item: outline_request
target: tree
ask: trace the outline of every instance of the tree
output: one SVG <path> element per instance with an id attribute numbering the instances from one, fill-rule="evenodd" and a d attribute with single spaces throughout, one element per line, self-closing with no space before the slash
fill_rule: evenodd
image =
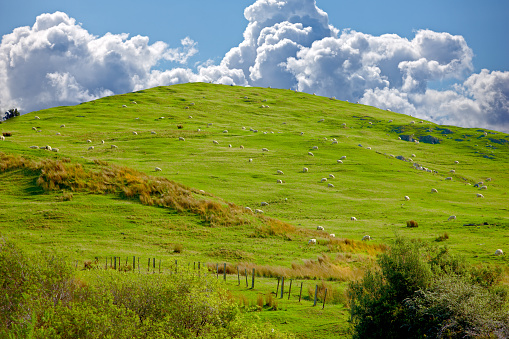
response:
<path id="1" fill-rule="evenodd" d="M 15 108 L 8 110 L 4 115 L 4 120 L 6 120 L 15 117 L 20 116 L 20 114 L 17 108 Z"/>

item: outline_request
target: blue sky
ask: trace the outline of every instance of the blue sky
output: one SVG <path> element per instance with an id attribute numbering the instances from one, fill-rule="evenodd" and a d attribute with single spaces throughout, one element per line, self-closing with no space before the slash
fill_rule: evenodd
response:
<path id="1" fill-rule="evenodd" d="M 387 108 L 440 123 L 474 127 L 498 128 L 509 131 L 509 19 L 509 0 L 399 1 L 358 0 L 354 1 L 317 0 L 315 5 L 311 0 L 279 0 L 279 8 L 275 0 L 167 1 L 107 1 L 19 0 L 0 3 L 0 36 L 11 36 L 18 43 L 0 46 L 0 107 L 16 105 L 26 112 L 55 105 L 69 104 L 146 87 L 192 81 L 207 81 L 238 85 L 286 87 Z M 62 45 L 74 59 L 54 61 L 52 48 L 42 49 L 39 39 L 46 39 L 32 30 L 29 34 L 32 38 L 21 41 L 22 34 L 12 32 L 19 26 L 33 27 L 37 17 L 45 12 L 58 17 L 57 12 L 65 13 L 66 18 L 57 18 L 68 26 L 64 31 L 72 40 L 85 34 L 88 46 L 100 45 L 105 54 L 99 56 L 91 52 L 77 56 L 78 45 Z M 129 39 L 139 35 L 150 39 L 142 43 L 145 57 L 133 56 Z M 97 81 L 91 81 L 76 68 L 86 64 L 98 72 Z M 114 84 L 100 79 L 105 70 L 122 80 Z M 244 32 L 254 33 L 261 43 L 257 45 L 244 39 Z M 12 85 L 13 76 L 22 80 L 26 76 L 26 85 Z M 152 47 L 158 41 L 166 44 L 154 52 Z M 24 56 L 23 62 L 10 55 L 14 52 Z M 39 73 L 40 84 L 29 76 Z M 348 28 L 360 34 L 342 34 Z M 118 64 L 113 64 L 111 55 L 117 55 Z M 113 69 L 122 70 L 118 75 L 111 73 Z M 249 7 L 249 14 L 246 18 L 243 11 Z M 343 98 L 335 93 L 345 93 Z M 318 59 L 328 61 L 314 63 Z"/>

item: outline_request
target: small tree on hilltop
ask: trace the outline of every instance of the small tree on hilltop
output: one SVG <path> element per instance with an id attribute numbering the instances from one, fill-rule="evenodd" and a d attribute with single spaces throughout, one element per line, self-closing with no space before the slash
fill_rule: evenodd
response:
<path id="1" fill-rule="evenodd" d="M 20 116 L 20 114 L 17 108 L 15 108 L 8 110 L 4 115 L 4 120 L 6 120 L 15 117 Z"/>

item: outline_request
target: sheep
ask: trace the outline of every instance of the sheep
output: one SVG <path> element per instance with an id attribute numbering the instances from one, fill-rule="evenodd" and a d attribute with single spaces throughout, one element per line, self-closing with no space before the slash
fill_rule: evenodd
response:
<path id="1" fill-rule="evenodd" d="M 230 144 L 227 146 L 230 148 L 232 148 L 232 145 Z"/>
<path id="2" fill-rule="evenodd" d="M 279 170 L 277 170 L 277 174 L 284 175 L 283 171 Z"/>
<path id="3" fill-rule="evenodd" d="M 483 190 L 487 190 L 487 186 L 481 186 L 480 189 Z"/>
<path id="4" fill-rule="evenodd" d="M 455 164 L 459 164 L 459 161 L 454 161 Z"/>
<path id="5" fill-rule="evenodd" d="M 316 242 L 317 244 L 316 239 L 310 239 L 308 242 L 308 244 L 316 244 Z"/>
<path id="6" fill-rule="evenodd" d="M 340 160 L 342 160 L 346 159 L 346 156 L 342 156 L 341 158 L 340 156 Z"/>
<path id="7" fill-rule="evenodd" d="M 318 148 L 318 146 L 313 146 L 312 148 L 313 150 L 317 150 Z"/>
<path id="8" fill-rule="evenodd" d="M 455 172 L 455 170 L 449 170 L 451 171 L 449 172 L 454 174 Z"/>
<path id="9" fill-rule="evenodd" d="M 333 189 L 334 185 L 335 184 L 330 183 L 328 183 L 328 187 L 332 187 Z"/>
<path id="10" fill-rule="evenodd" d="M 452 177 L 446 177 L 445 180 L 452 180 Z"/>
<path id="11" fill-rule="evenodd" d="M 263 212 L 263 210 L 259 209 L 255 209 L 255 213 L 262 214 Z"/>
<path id="12" fill-rule="evenodd" d="M 432 188 L 431 191 L 431 193 L 438 193 L 438 190 L 434 188 Z"/>
<path id="13" fill-rule="evenodd" d="M 329 236 L 335 238 L 335 234 L 329 234 Z"/>
<path id="14" fill-rule="evenodd" d="M 281 184 L 284 182 L 280 179 L 277 179 L 277 182 L 275 183 Z"/>
<path id="15" fill-rule="evenodd" d="M 341 160 L 337 160 L 337 163 L 343 163 L 343 161 Z"/>
<path id="16" fill-rule="evenodd" d="M 308 155 L 313 156 L 315 155 L 311 152 L 308 152 Z"/>
<path id="17" fill-rule="evenodd" d="M 496 256 L 504 255 L 503 254 L 503 250 L 501 249 L 497 249 L 494 254 Z"/>
<path id="18" fill-rule="evenodd" d="M 268 152 L 269 150 L 266 148 L 262 148 L 263 153 L 264 152 Z"/>
<path id="19" fill-rule="evenodd" d="M 493 179 L 490 178 L 487 178 L 486 181 L 489 182 Z"/>
<path id="20" fill-rule="evenodd" d="M 270 204 L 266 202 L 261 202 L 261 204 L 259 205 L 263 206 L 267 206 Z"/>
<path id="21" fill-rule="evenodd" d="M 245 210 L 251 212 L 252 213 L 253 212 L 251 208 L 249 207 L 245 207 Z"/>
<path id="22" fill-rule="evenodd" d="M 34 119 L 38 120 L 41 118 L 38 116 L 34 116 Z"/>
<path id="23" fill-rule="evenodd" d="M 415 124 L 415 121 L 412 121 L 409 123 L 414 124 Z"/>
<path id="24" fill-rule="evenodd" d="M 5 141 L 5 137 L 2 135 L 0 135 L 0 139 L 1 141 Z"/>
<path id="25" fill-rule="evenodd" d="M 336 177 L 332 174 L 329 174 L 329 178 L 334 178 Z"/>
<path id="26" fill-rule="evenodd" d="M 54 152 L 59 152 L 59 149 L 57 148 L 52 148 L 51 150 Z"/>
<path id="27" fill-rule="evenodd" d="M 335 140 L 331 143 L 334 144 L 338 144 L 338 142 L 339 141 Z"/>
<path id="28" fill-rule="evenodd" d="M 219 142 L 215 140 L 213 140 L 214 145 L 215 144 L 219 144 Z"/>
<path id="29" fill-rule="evenodd" d="M 323 178 L 322 177 L 321 182 L 326 182 L 327 180 L 327 178 Z"/>
<path id="30" fill-rule="evenodd" d="M 158 167 L 155 167 L 155 171 L 158 172 L 158 171 L 162 171 L 162 169 Z"/>
<path id="31" fill-rule="evenodd" d="M 119 148 L 115 145 L 111 145 L 111 149 L 116 149 Z"/>
<path id="32" fill-rule="evenodd" d="M 415 154 L 411 154 L 411 155 L 414 159 L 416 156 Z"/>
<path id="33" fill-rule="evenodd" d="M 409 196 L 404 196 L 404 198 L 407 202 L 408 201 L 410 200 Z"/>
<path id="34" fill-rule="evenodd" d="M 455 220 L 456 220 L 456 216 L 455 215 L 451 215 L 448 219 L 448 221 Z"/>
<path id="35" fill-rule="evenodd" d="M 367 147 L 366 149 L 371 150 L 371 147 Z"/>
<path id="36" fill-rule="evenodd" d="M 253 160 L 251 157 L 248 161 L 248 162 L 252 162 Z"/>
<path id="37" fill-rule="evenodd" d="M 393 121 L 394 120 L 389 120 L 389 123 L 392 123 Z"/>
<path id="38" fill-rule="evenodd" d="M 324 230 L 324 227 L 322 226 L 317 226 L 317 230 L 322 231 Z"/>
<path id="39" fill-rule="evenodd" d="M 199 128 L 198 127 L 197 132 L 201 132 L 201 129 Z"/>
<path id="40" fill-rule="evenodd" d="M 64 128 L 65 126 L 65 124 L 63 124 L 59 127 Z"/>
<path id="41" fill-rule="evenodd" d="M 126 105 L 122 105 L 123 108 L 126 108 L 128 106 Z"/>
<path id="42" fill-rule="evenodd" d="M 135 131 L 132 132 L 133 135 L 137 135 L 138 133 Z"/>
<path id="43" fill-rule="evenodd" d="M 32 127 L 32 130 L 37 130 L 37 128 L 36 127 Z"/>
<path id="44" fill-rule="evenodd" d="M 196 103 L 192 102 L 191 101 L 190 106 L 194 106 L 195 104 Z"/>
<path id="45" fill-rule="evenodd" d="M 305 132 L 300 132 L 301 137 L 304 133 Z"/>
<path id="46" fill-rule="evenodd" d="M 323 122 L 324 120 L 325 119 L 321 119 L 317 122 Z"/>
<path id="47" fill-rule="evenodd" d="M 89 139 L 85 142 L 89 143 L 93 142 Z"/>
<path id="48" fill-rule="evenodd" d="M 479 198 L 484 198 L 483 194 L 477 193 L 476 197 L 477 196 Z"/>
<path id="49" fill-rule="evenodd" d="M 304 173 L 307 173 L 309 169 L 306 167 L 304 167 L 303 170 Z"/>
<path id="50" fill-rule="evenodd" d="M 37 146 L 31 146 L 28 148 L 35 149 L 39 149 L 39 147 Z"/>
<path id="51" fill-rule="evenodd" d="M 362 241 L 370 241 L 371 239 L 371 237 L 369 235 L 365 235 L 362 239 Z"/>
<path id="52" fill-rule="evenodd" d="M 346 123 L 343 123 L 342 126 L 343 127 L 345 128 L 346 127 Z"/>
<path id="53" fill-rule="evenodd" d="M 154 131 L 151 131 L 151 134 L 158 134 Z"/>
<path id="54" fill-rule="evenodd" d="M 93 150 L 94 148 L 94 146 L 91 146 L 87 149 L 89 150 Z"/>
<path id="55" fill-rule="evenodd" d="M 183 137 L 179 137 L 179 141 L 185 141 L 185 138 Z"/>
<path id="56" fill-rule="evenodd" d="M 224 130 L 223 133 L 228 133 L 228 130 Z"/>
<path id="57" fill-rule="evenodd" d="M 137 102 L 135 101 L 131 101 L 132 104 L 137 104 Z"/>
<path id="58" fill-rule="evenodd" d="M 357 221 L 357 218 L 355 217 L 351 217 L 352 222 L 353 221 Z"/>
<path id="59" fill-rule="evenodd" d="M 372 122 L 367 122 L 371 125 L 372 125 Z"/>

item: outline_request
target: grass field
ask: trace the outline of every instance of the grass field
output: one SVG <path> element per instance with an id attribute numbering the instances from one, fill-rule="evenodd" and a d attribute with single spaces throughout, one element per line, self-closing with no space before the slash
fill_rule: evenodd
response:
<path id="1" fill-rule="evenodd" d="M 68 165 L 79 165 L 86 171 L 97 173 L 112 166 L 132 169 L 154 184 L 166 179 L 182 184 L 196 201 L 211 201 L 236 211 L 242 222 L 222 225 L 191 211 L 178 211 L 158 203 L 149 207 L 136 195 L 127 199 L 125 193 L 72 187 L 49 190 L 37 184 L 41 172 L 25 167 L 16 167 L 0 172 L 0 232 L 32 252 L 52 250 L 73 261 L 116 256 L 158 257 L 164 261 L 223 263 L 256 269 L 273 283 L 275 277 L 286 274 L 301 278 L 325 265 L 338 290 L 344 290 L 343 282 L 362 276 L 362 269 L 373 262 L 374 255 L 398 235 L 444 245 L 473 264 L 508 265 L 507 255 L 493 256 L 497 248 L 509 251 L 509 135 L 495 131 L 444 126 L 372 107 L 281 89 L 250 88 L 194 83 L 157 88 L 105 98 L 71 107 L 59 107 L 31 113 L 2 122 L 1 133 L 11 133 L 0 145 L 3 155 L 18 155 L 34 163 L 52 159 Z M 307 336 L 303 320 L 308 317 L 298 305 L 281 301 L 282 312 L 255 312 L 258 316 L 277 324 L 288 323 L 301 336 Z M 344 306 L 339 303 L 329 309 L 321 320 L 345 328 L 347 318 Z M 437 144 L 399 140 L 401 135 L 434 137 Z M 232 292 L 256 300 L 256 293 L 232 288 Z M 265 218 L 242 210 L 246 206 L 263 210 Z M 29 147 L 47 145 L 58 149 L 58 153 Z M 408 220 L 418 221 L 418 228 L 406 228 Z M 365 234 L 373 237 L 369 244 L 359 242 Z M 317 238 L 318 245 L 308 245 L 309 238 Z M 338 239 L 352 239 L 357 241 L 346 245 Z M 473 186 L 482 180 L 485 190 Z M 415 163 L 432 171 L 417 170 Z M 446 232 L 448 240 L 436 242 Z M 316 231 L 317 226 L 323 226 L 325 231 Z M 311 273 L 310 278 L 325 278 Z"/>

